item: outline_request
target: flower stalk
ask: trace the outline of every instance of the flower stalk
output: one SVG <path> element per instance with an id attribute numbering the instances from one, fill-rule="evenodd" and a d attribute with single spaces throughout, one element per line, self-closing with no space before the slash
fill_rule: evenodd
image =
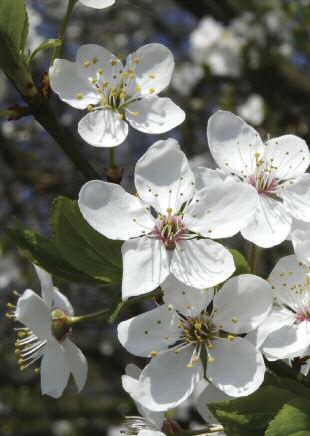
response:
<path id="1" fill-rule="evenodd" d="M 219 432 L 224 431 L 224 430 L 223 426 L 219 425 L 213 425 L 215 426 L 210 426 L 195 430 L 182 430 L 181 435 L 182 436 L 188 436 L 203 435 L 215 433 Z"/>

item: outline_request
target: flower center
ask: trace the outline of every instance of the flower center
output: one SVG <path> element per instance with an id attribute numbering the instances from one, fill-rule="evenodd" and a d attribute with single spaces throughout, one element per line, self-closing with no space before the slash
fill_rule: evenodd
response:
<path id="1" fill-rule="evenodd" d="M 261 159 L 259 153 L 255 153 L 256 163 L 256 169 L 255 173 L 251 175 L 246 177 L 246 181 L 250 184 L 257 190 L 259 194 L 270 196 L 274 195 L 280 186 L 279 180 L 274 176 L 274 169 L 278 169 L 272 165 L 273 158 L 268 162 Z"/>
<path id="2" fill-rule="evenodd" d="M 163 242 L 167 250 L 174 250 L 178 241 L 184 236 L 186 228 L 183 222 L 181 217 L 176 215 L 172 215 L 172 209 L 167 209 L 168 215 L 160 215 L 157 219 L 156 224 L 152 232 L 155 237 Z"/>

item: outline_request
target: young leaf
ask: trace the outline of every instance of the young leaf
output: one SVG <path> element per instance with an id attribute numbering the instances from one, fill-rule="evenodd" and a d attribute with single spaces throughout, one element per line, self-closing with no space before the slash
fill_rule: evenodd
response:
<path id="1" fill-rule="evenodd" d="M 250 396 L 208 404 L 208 406 L 212 413 L 221 423 L 224 427 L 225 433 L 230 436 L 262 436 L 269 422 L 286 402 L 296 398 L 296 395 L 288 390 L 269 386 L 261 388 Z"/>
<path id="2" fill-rule="evenodd" d="M 57 39 L 50 39 L 41 43 L 31 54 L 29 58 L 28 63 L 32 62 L 32 61 L 37 54 L 41 51 L 45 50 L 49 48 L 53 48 L 61 45 L 61 40 Z"/>
<path id="3" fill-rule="evenodd" d="M 26 10 L 24 0 L 0 0 L 0 32 L 1 40 L 5 40 L 17 53 L 24 48 L 25 43 L 28 31 L 28 19 Z"/>
<path id="4" fill-rule="evenodd" d="M 265 434 L 265 436 L 310 436 L 310 401 L 306 400 L 303 398 L 297 398 L 290 401 L 286 404 L 283 407 L 274 419 L 271 421 Z"/>
<path id="5" fill-rule="evenodd" d="M 250 274 L 251 272 L 251 268 L 249 264 L 243 255 L 238 250 L 234 249 L 229 249 L 233 257 L 236 268 L 234 275 L 246 274 Z"/>
<path id="6" fill-rule="evenodd" d="M 96 284 L 103 284 L 93 278 L 75 269 L 64 259 L 63 259 L 56 246 L 49 240 L 37 234 L 31 230 L 26 228 L 22 223 L 16 220 L 15 223 L 15 228 L 10 228 L 6 229 L 6 232 L 10 238 L 20 249 L 22 253 L 27 259 L 41 267 L 56 277 L 62 280 L 95 285 Z"/>
<path id="7" fill-rule="evenodd" d="M 59 197 L 54 202 L 51 209 L 50 218 L 50 222 L 53 233 L 53 240 L 64 259 L 77 269 L 88 275 L 105 282 L 113 284 L 117 284 L 121 283 L 122 277 L 122 263 L 121 248 L 122 242 L 108 239 L 98 233 L 86 222 L 81 214 L 76 201 L 63 197 Z"/>

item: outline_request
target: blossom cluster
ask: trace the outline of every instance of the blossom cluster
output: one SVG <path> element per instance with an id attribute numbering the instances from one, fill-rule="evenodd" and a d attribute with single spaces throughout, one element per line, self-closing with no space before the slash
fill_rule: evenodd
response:
<path id="1" fill-rule="evenodd" d="M 291 134 L 265 140 L 239 116 L 220 109 L 209 118 L 206 131 L 209 150 L 217 165 L 217 169 L 199 167 L 193 170 L 175 138 L 156 141 L 136 163 L 134 174 L 135 191 L 131 194 L 118 184 L 93 179 L 82 186 L 78 200 L 79 209 L 86 222 L 100 234 L 109 239 L 123 241 L 121 250 L 123 262 L 122 298 L 125 303 L 134 297 L 160 291 L 155 307 L 119 323 L 117 330 L 118 340 L 129 353 L 149 360 L 142 370 L 134 365 L 128 365 L 122 379 L 123 386 L 136 403 L 141 417 L 126 417 L 126 433 L 143 436 L 166 434 L 166 428 L 178 424 L 169 422 L 165 412 L 178 406 L 191 396 L 196 398 L 197 410 L 207 422 L 213 422 L 207 404 L 218 399 L 248 396 L 259 388 L 265 377 L 265 361 L 309 356 L 310 344 L 310 175 L 306 172 L 310 163 L 310 152 L 304 140 Z M 78 133 L 89 144 L 96 147 L 114 147 L 124 142 L 130 126 L 144 133 L 153 134 L 166 133 L 185 120 L 184 111 L 167 97 L 158 97 L 159 93 L 168 87 L 173 74 L 174 60 L 171 51 L 161 44 L 153 43 L 144 46 L 128 56 L 125 63 L 104 48 L 94 44 L 83 45 L 78 49 L 75 62 L 57 58 L 49 70 L 51 88 L 64 102 L 87 113 L 78 124 Z M 79 391 L 84 387 L 87 376 L 87 362 L 83 353 L 70 339 L 71 330 L 77 319 L 67 298 L 53 285 L 51 276 L 36 265 L 36 270 L 41 283 L 41 297 L 29 289 L 19 295 L 16 306 L 10 305 L 10 316 L 24 326 L 17 328 L 16 353 L 22 370 L 40 360 L 41 392 L 58 399 L 63 393 L 71 373 Z M 261 248 L 273 247 L 290 239 L 295 253 L 278 259 L 267 280 L 253 273 L 238 274 L 232 253 L 225 240 L 240 233 L 245 240 Z M 84 5 L 102 9 L 113 4 L 114 0 L 80 0 Z M 310 369 L 309 359 L 305 358 L 302 371 L 305 375 Z"/>

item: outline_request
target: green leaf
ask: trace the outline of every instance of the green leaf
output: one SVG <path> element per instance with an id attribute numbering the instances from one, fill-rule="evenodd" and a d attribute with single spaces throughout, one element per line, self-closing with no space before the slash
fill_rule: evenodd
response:
<path id="1" fill-rule="evenodd" d="M 264 386 L 250 396 L 219 402 L 209 404 L 209 408 L 213 414 L 221 423 L 224 427 L 224 431 L 230 436 L 262 436 L 269 422 L 286 402 L 296 398 L 296 395 L 288 390 L 280 388 L 268 386 Z"/>
<path id="2" fill-rule="evenodd" d="M 297 398 L 284 405 L 280 411 L 275 418 L 271 421 L 265 434 L 267 436 L 310 436 L 310 401 L 303 398 Z"/>
<path id="3" fill-rule="evenodd" d="M 125 304 L 125 301 L 122 301 L 121 295 L 117 295 L 112 302 L 109 308 L 107 319 L 107 321 L 109 324 L 113 324 L 115 321 L 118 315 L 122 309 Z"/>
<path id="4" fill-rule="evenodd" d="M 54 202 L 51 209 L 50 222 L 53 233 L 53 241 L 64 259 L 77 269 L 88 275 L 107 283 L 116 284 L 120 284 L 122 280 L 122 263 L 121 248 L 122 242 L 108 239 L 97 232 L 86 222 L 81 214 L 76 201 L 63 197 L 59 197 Z"/>
<path id="5" fill-rule="evenodd" d="M 291 379 L 283 377 L 279 377 L 273 373 L 269 371 L 267 371 L 265 375 L 264 384 L 266 386 L 274 386 L 276 387 L 285 389 L 290 391 L 291 393 L 296 394 L 296 396 L 304 397 L 310 400 L 310 390 L 304 386 L 300 383 Z"/>
<path id="6" fill-rule="evenodd" d="M 40 44 L 31 54 L 29 58 L 28 63 L 32 62 L 32 61 L 37 54 L 41 51 L 59 46 L 62 44 L 61 40 L 57 39 L 49 39 Z"/>
<path id="7" fill-rule="evenodd" d="M 27 35 L 28 31 L 28 20 L 24 0 L 0 0 L 0 31 L 1 39 L 3 39 L 10 44 L 13 49 L 18 53 L 23 49 Z"/>
<path id="8" fill-rule="evenodd" d="M 20 222 L 16 220 L 15 223 L 15 228 L 6 229 L 6 231 L 11 240 L 19 247 L 22 253 L 27 259 L 41 267 L 60 279 L 79 283 L 92 284 L 99 284 L 101 282 L 75 269 L 64 259 L 62 257 L 58 249 L 50 240 L 39 235 L 27 228 Z"/>
<path id="9" fill-rule="evenodd" d="M 238 250 L 234 249 L 229 249 L 233 257 L 236 269 L 234 275 L 249 274 L 251 273 L 251 268 L 249 264 L 243 255 Z"/>

